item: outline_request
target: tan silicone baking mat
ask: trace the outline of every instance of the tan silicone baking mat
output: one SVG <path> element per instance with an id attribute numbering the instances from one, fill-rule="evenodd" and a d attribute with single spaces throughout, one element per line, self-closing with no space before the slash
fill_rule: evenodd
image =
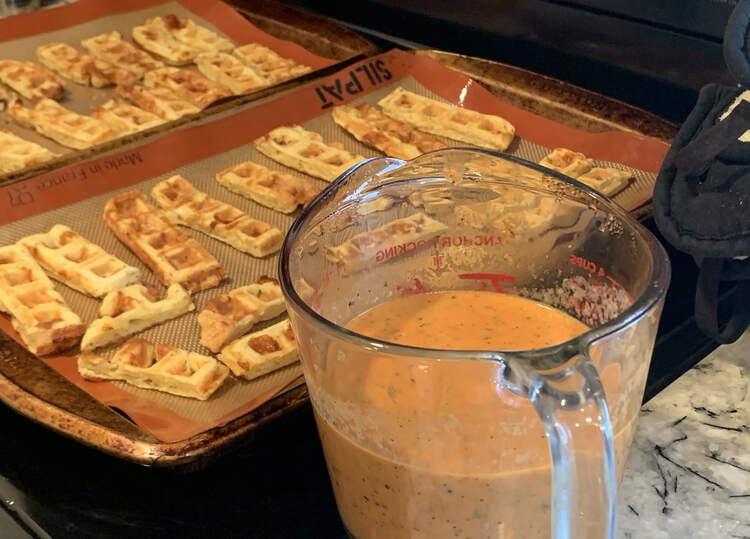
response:
<path id="1" fill-rule="evenodd" d="M 104 202 L 116 192 L 136 188 L 148 193 L 154 184 L 174 174 L 181 174 L 200 189 L 286 231 L 295 217 L 280 214 L 226 190 L 214 180 L 216 172 L 249 159 L 272 169 L 291 171 L 258 152 L 251 141 L 279 125 L 298 123 L 366 158 L 381 155 L 360 143 L 334 124 L 329 112 L 334 104 L 363 100 L 373 105 L 398 86 L 437 99 L 441 99 L 483 112 L 503 115 L 515 125 L 519 135 L 510 148 L 510 153 L 538 162 L 552 147 L 563 146 L 584 152 L 600 162 L 633 169 L 638 180 L 615 199 L 630 209 L 649 199 L 655 174 L 668 146 L 655 139 L 624 132 L 585 133 L 514 108 L 498 100 L 476 83 L 430 59 L 393 50 L 288 93 L 196 126 L 183 128 L 145 145 L 73 165 L 35 178 L 0 188 L 0 244 L 11 243 L 28 234 L 47 230 L 56 223 L 66 224 L 127 262 L 141 267 L 150 282 L 157 282 L 135 256 L 120 243 L 100 219 Z M 44 358 L 51 366 L 103 402 L 124 412 L 137 424 L 163 441 L 176 441 L 212 427 L 221 425 L 262 403 L 298 377 L 300 368 L 293 366 L 253 382 L 233 379 L 205 403 L 152 391 L 136 389 L 122 383 L 86 382 L 76 372 L 74 356 Z M 277 254 L 260 260 L 240 253 L 225 244 L 197 232 L 191 232 L 227 269 L 231 280 L 221 287 L 193 295 L 197 310 L 213 295 L 250 282 L 262 274 L 276 276 Z M 205 353 L 198 343 L 199 327 L 192 313 L 143 333 L 150 339 Z M 70 305 L 87 322 L 93 318 L 99 303 L 62 285 L 56 285 Z M 11 334 L 9 320 L 1 318 L 0 327 Z M 322 189 L 324 181 L 309 179 Z"/>
<path id="2" fill-rule="evenodd" d="M 81 41 L 93 36 L 117 30 L 125 40 L 134 44 L 131 35 L 132 28 L 143 23 L 147 18 L 172 13 L 178 16 L 191 18 L 197 23 L 233 40 L 237 46 L 252 42 L 261 43 L 283 56 L 309 66 L 316 70 L 336 63 L 336 61 L 315 55 L 295 43 L 277 38 L 259 29 L 232 8 L 217 0 L 121 0 L 113 1 L 91 0 L 79 0 L 75 4 L 0 19 L 0 59 L 11 59 L 38 62 L 35 51 L 38 46 L 51 42 L 63 42 L 85 53 Z M 64 78 L 66 93 L 59 103 L 74 112 L 86 115 L 112 98 L 119 97 L 114 87 L 96 88 L 81 85 Z M 0 127 L 62 155 L 75 151 L 16 123 L 7 112 L 0 112 Z M 181 68 L 198 71 L 193 64 Z"/>

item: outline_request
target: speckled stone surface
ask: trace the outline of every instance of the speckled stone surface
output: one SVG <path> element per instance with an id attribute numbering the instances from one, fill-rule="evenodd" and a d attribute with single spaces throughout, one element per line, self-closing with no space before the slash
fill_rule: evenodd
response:
<path id="1" fill-rule="evenodd" d="M 720 347 L 650 401 L 642 408 L 619 494 L 617 539 L 661 539 L 671 538 L 698 539 L 750 538 L 750 332 L 746 332 L 744 336 L 732 345 Z"/>

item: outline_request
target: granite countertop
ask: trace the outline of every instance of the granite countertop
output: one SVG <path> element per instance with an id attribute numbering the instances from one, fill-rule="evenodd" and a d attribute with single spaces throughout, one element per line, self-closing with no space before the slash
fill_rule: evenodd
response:
<path id="1" fill-rule="evenodd" d="M 717 539 L 750 538 L 750 330 L 734 344 L 718 348 L 645 405 L 642 409 L 618 498 L 618 539 L 663 538 Z"/>

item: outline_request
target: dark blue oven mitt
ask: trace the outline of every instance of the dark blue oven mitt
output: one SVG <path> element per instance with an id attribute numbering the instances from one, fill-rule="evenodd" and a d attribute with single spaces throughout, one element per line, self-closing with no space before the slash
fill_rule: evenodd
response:
<path id="1" fill-rule="evenodd" d="M 720 343 L 729 343 L 737 339 L 750 324 L 750 259 L 746 259 L 750 254 L 750 90 L 750 16 L 750 0 L 740 0 L 729 20 L 724 40 L 725 60 L 731 73 L 742 85 L 734 87 L 711 84 L 702 88 L 695 106 L 677 134 L 659 172 L 654 192 L 654 212 L 656 224 L 666 239 L 676 248 L 692 255 L 700 267 L 695 300 L 695 320 L 702 331 Z M 722 281 L 737 281 L 737 288 L 728 321 L 721 328 L 717 313 L 719 288 Z"/>

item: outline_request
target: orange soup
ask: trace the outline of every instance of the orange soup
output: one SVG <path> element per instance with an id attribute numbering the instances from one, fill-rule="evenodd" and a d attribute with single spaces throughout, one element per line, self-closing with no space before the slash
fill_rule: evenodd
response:
<path id="1" fill-rule="evenodd" d="M 368 357 L 365 369 L 331 368 L 328 383 L 335 385 L 343 403 L 362 403 L 361 411 L 329 421 L 316 411 L 316 419 L 339 511 L 348 530 L 356 539 L 422 537 L 437 539 L 441 537 L 523 539 L 549 538 L 550 469 L 546 435 L 533 407 L 496 381 L 497 363 L 476 361 L 428 361 L 397 356 Z M 564 313 L 516 296 L 487 292 L 461 291 L 412 295 L 386 302 L 352 320 L 347 327 L 355 332 L 381 340 L 426 348 L 465 350 L 518 350 L 539 348 L 563 342 L 586 331 L 586 326 Z M 629 436 L 616 436 L 615 444 L 629 442 Z"/>

